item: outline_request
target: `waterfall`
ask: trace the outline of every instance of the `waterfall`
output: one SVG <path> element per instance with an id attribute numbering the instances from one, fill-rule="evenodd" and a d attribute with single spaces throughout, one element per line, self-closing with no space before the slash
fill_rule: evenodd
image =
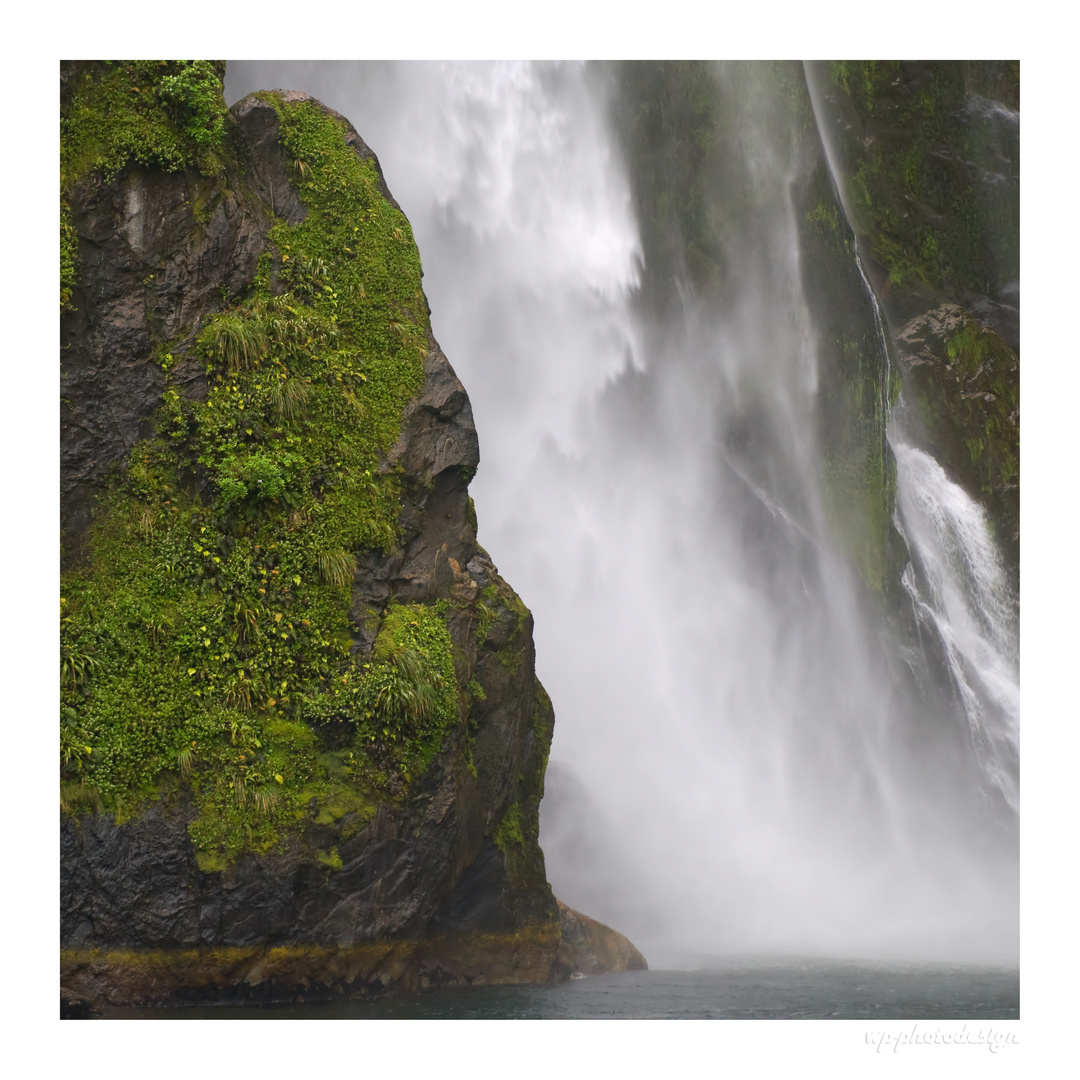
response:
<path id="1" fill-rule="evenodd" d="M 796 192 L 814 164 L 784 102 L 750 65 L 718 66 L 715 75 L 737 121 L 709 212 L 726 216 L 724 302 L 711 304 L 681 283 L 677 311 L 659 315 L 634 302 L 642 277 L 643 249 L 624 155 L 609 123 L 613 83 L 606 69 L 577 64 L 326 64 L 239 62 L 229 66 L 228 101 L 262 87 L 302 87 L 348 117 L 376 153 L 418 239 L 435 333 L 472 398 L 483 458 L 473 486 L 481 542 L 535 614 L 538 674 L 553 699 L 557 716 L 540 837 L 557 896 L 628 933 L 658 967 L 667 958 L 750 950 L 948 957 L 1014 956 L 1016 947 L 1015 853 L 984 824 L 983 780 L 1016 807 L 1015 615 L 974 508 L 922 452 L 896 438 L 899 524 L 913 555 L 904 580 L 920 625 L 943 642 L 966 738 L 933 696 L 920 703 L 893 674 L 891 637 L 830 532 L 816 414 L 821 386 L 818 315 L 805 294 Z M 928 660 L 916 651 L 904 656 L 920 675 Z M 737 210 L 723 203 L 733 190 L 746 196 Z"/>
<path id="2" fill-rule="evenodd" d="M 983 510 L 958 486 L 949 480 L 941 466 L 927 453 L 903 442 L 894 427 L 890 439 L 897 462 L 899 523 L 914 559 L 905 568 L 901 582 L 911 598 L 916 620 L 933 630 L 942 647 L 968 722 L 976 755 L 990 783 L 996 787 L 1014 811 L 1018 811 L 1019 708 L 1017 614 L 1012 587 L 990 535 Z"/>
<path id="3" fill-rule="evenodd" d="M 926 647 L 943 654 L 969 728 L 974 752 L 989 785 L 1001 795 L 1015 814 L 1019 812 L 1019 640 L 1018 600 L 1000 558 L 985 514 L 975 501 L 946 476 L 944 469 L 929 453 L 913 445 L 904 423 L 905 407 L 902 397 L 889 413 L 888 440 L 897 465 L 897 505 L 894 523 L 911 555 L 900 581 L 910 598 L 916 624 L 931 633 Z M 854 228 L 854 220 L 843 182 L 832 129 L 825 116 L 820 65 L 805 65 L 807 83 L 832 178 L 849 224 Z M 972 94 L 967 103 L 968 112 L 984 121 L 1003 124 L 1010 139 L 1016 140 L 1020 114 L 1000 103 Z M 889 353 L 880 306 L 868 279 L 856 244 L 854 255 L 861 279 L 872 303 L 888 385 Z"/>

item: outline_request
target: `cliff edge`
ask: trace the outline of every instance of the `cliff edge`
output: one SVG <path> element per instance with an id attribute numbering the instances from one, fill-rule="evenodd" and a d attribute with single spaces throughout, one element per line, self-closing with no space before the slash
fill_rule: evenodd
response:
<path id="1" fill-rule="evenodd" d="M 571 974 L 645 964 L 629 941 L 557 904 L 546 879 L 537 818 L 554 719 L 550 701 L 535 676 L 531 614 L 479 545 L 468 486 L 480 457 L 468 396 L 431 333 L 418 255 L 408 222 L 387 189 L 376 158 L 345 118 L 295 90 L 255 94 L 224 110 L 220 64 L 199 61 L 61 65 L 61 477 L 63 548 L 61 616 L 61 981 L 69 998 L 93 1005 L 279 1000 L 460 983 L 553 981 Z"/>

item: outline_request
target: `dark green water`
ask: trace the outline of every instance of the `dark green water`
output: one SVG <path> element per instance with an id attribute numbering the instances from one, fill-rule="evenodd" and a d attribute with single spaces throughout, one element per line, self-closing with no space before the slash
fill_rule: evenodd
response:
<path id="1" fill-rule="evenodd" d="M 526 987 L 486 986 L 431 990 L 416 995 L 388 996 L 373 1000 L 294 1004 L 255 1008 L 222 1006 L 181 1009 L 114 1010 L 107 1018 L 208 1019 L 860 1019 L 998 1020 L 1019 1018 L 1019 970 L 918 964 L 889 965 L 813 960 L 732 962 L 706 970 L 635 972 L 578 979 L 558 986 Z"/>

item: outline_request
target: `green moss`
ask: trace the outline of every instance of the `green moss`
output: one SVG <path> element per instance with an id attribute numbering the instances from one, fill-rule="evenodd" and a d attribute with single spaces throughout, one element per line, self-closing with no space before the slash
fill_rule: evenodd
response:
<path id="1" fill-rule="evenodd" d="M 834 201 L 820 199 L 806 215 L 806 220 L 808 224 L 816 228 L 819 232 L 838 237 L 841 233 L 839 209 Z"/>
<path id="2" fill-rule="evenodd" d="M 167 382 L 154 438 L 135 446 L 123 477 L 102 499 L 88 537 L 89 561 L 62 576 L 62 780 L 95 791 L 110 810 L 154 797 L 168 776 L 181 775 L 200 807 L 190 835 L 208 868 L 247 850 L 264 850 L 321 814 L 358 819 L 426 768 L 459 713 L 450 641 L 442 608 L 390 607 L 372 660 L 363 665 L 351 654 L 351 577 L 358 551 L 392 549 L 399 541 L 400 475 L 380 464 L 399 432 L 404 405 L 421 389 L 428 328 L 417 254 L 407 221 L 379 194 L 376 169 L 346 146 L 340 124 L 310 103 L 277 104 L 289 156 L 304 163 L 295 180 L 308 214 L 298 226 L 275 225 L 253 289 L 206 322 L 195 345 L 208 373 L 208 397 L 190 402 Z M 171 114 L 164 89 L 136 125 L 94 135 L 86 126 L 95 110 L 71 107 L 69 158 L 111 176 L 132 158 L 149 167 L 172 169 L 197 158 L 198 108 Z M 353 741 L 333 776 L 310 724 L 350 723 Z M 120 68 L 80 82 L 78 92 L 107 102 L 129 100 Z M 177 141 L 144 142 L 159 116 L 170 116 Z M 168 376 L 177 345 L 157 359 Z M 146 69 L 165 80 L 174 67 Z"/>
<path id="3" fill-rule="evenodd" d="M 519 803 L 515 801 L 509 807 L 500 821 L 492 831 L 492 839 L 498 849 L 506 855 L 512 856 L 516 854 L 515 850 L 524 847 L 525 839 L 522 829 L 521 808 Z"/>
<path id="4" fill-rule="evenodd" d="M 544 782 L 554 724 L 554 716 L 550 700 L 541 685 L 537 682 L 534 696 L 532 718 L 523 761 L 523 773 L 518 777 L 517 795 L 492 833 L 492 840 L 503 855 L 508 877 L 516 888 L 550 890 L 547 882 L 543 854 L 539 845 L 539 806 L 544 793 Z"/>
<path id="5" fill-rule="evenodd" d="M 196 864 L 202 873 L 221 873 L 229 864 L 229 860 L 224 852 L 203 850 L 196 850 Z"/>
<path id="6" fill-rule="evenodd" d="M 343 863 L 337 847 L 335 846 L 328 851 L 320 851 L 316 852 L 316 857 L 319 862 L 326 866 L 331 870 L 336 871 L 342 869 Z"/>
<path id="7" fill-rule="evenodd" d="M 77 237 L 70 218 L 70 206 L 66 201 L 62 201 L 60 211 L 60 303 L 61 311 L 70 309 L 71 296 L 76 283 L 76 275 Z"/>

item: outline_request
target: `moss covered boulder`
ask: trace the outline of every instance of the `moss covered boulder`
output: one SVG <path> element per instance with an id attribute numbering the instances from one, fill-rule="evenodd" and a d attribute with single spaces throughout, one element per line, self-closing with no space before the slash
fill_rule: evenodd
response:
<path id="1" fill-rule="evenodd" d="M 216 62 L 62 64 L 62 518 L 64 533 L 61 615 L 61 977 L 69 1000 L 100 1004 L 267 1001 L 474 981 L 549 981 L 560 976 L 561 919 L 536 838 L 554 712 L 535 676 L 531 614 L 478 545 L 468 485 L 480 459 L 468 396 L 432 335 L 411 226 L 387 190 L 376 158 L 345 119 L 301 92 L 257 93 L 225 112 Z"/>

